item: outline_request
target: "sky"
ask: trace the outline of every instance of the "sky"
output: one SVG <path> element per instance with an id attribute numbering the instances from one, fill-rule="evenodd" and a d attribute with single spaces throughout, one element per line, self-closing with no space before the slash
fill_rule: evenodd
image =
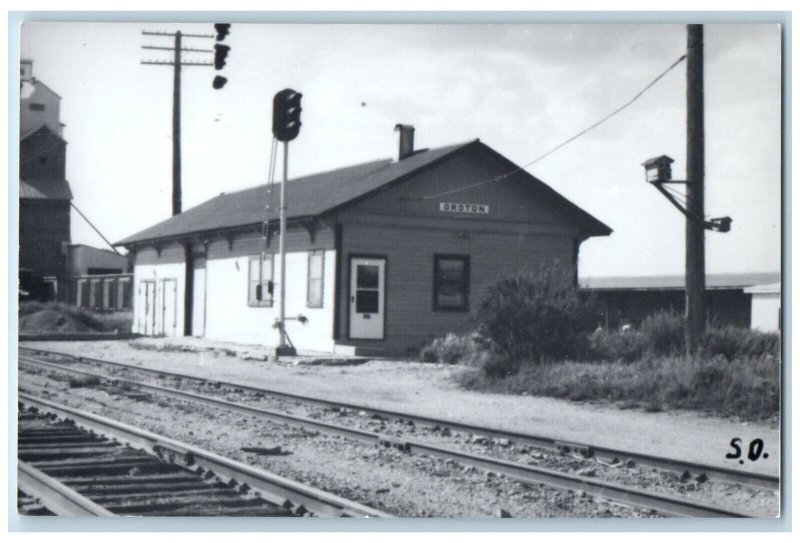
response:
<path id="1" fill-rule="evenodd" d="M 269 160 L 272 96 L 287 86 L 303 93 L 302 130 L 291 146 L 290 178 L 392 156 L 395 123 L 415 125 L 416 148 L 434 148 L 477 138 L 519 165 L 527 164 L 623 105 L 686 52 L 686 27 L 680 25 L 307 25 L 234 24 L 224 43 L 232 47 L 224 70 L 187 66 L 182 73 L 182 123 L 183 209 L 188 209 L 218 194 L 266 183 Z M 77 206 L 114 242 L 171 216 L 172 67 L 141 65 L 140 60 L 169 60 L 169 52 L 140 49 L 142 45 L 172 46 L 171 38 L 141 35 L 142 30 L 211 34 L 214 28 L 209 24 L 26 23 L 21 30 L 21 58 L 33 59 L 33 75 L 61 95 L 61 114 L 67 146 L 67 174 Z M 730 233 L 706 232 L 706 272 L 731 273 L 781 270 L 781 54 L 779 25 L 705 25 L 706 214 L 710 217 L 729 216 L 734 219 Z M 532 165 L 528 171 L 615 230 L 609 237 L 592 238 L 580 246 L 580 276 L 683 274 L 686 219 L 644 179 L 643 160 L 666 153 L 674 159 L 673 178 L 685 179 L 686 133 L 686 64 L 682 62 L 626 109 L 597 128 Z M 105 244 L 76 213 L 72 213 L 72 243 Z M 185 39 L 186 47 L 210 48 L 213 39 Z M 221 91 L 210 86 L 216 72 L 229 79 Z M 211 60 L 211 54 L 193 53 L 186 60 Z"/>

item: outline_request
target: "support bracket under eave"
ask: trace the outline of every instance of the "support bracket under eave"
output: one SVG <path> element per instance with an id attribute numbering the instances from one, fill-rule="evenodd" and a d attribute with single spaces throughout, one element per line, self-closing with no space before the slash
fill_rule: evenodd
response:
<path id="1" fill-rule="evenodd" d="M 300 226 L 307 231 L 309 235 L 309 240 L 311 244 L 315 243 L 316 235 L 319 228 L 319 221 L 315 218 L 311 219 L 300 221 Z"/>
<path id="2" fill-rule="evenodd" d="M 233 234 L 229 233 L 222 233 L 221 235 L 223 238 L 227 243 L 229 252 L 232 251 L 234 241 L 234 237 Z"/>

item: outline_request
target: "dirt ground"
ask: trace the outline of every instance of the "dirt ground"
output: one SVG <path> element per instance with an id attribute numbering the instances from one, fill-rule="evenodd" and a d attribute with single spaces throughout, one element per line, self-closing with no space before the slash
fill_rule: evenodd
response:
<path id="1" fill-rule="evenodd" d="M 119 361 L 222 380 L 382 408 L 420 414 L 604 446 L 777 475 L 779 471 L 779 428 L 774 424 L 746 422 L 685 411 L 650 413 L 637 409 L 622 410 L 615 406 L 577 403 L 559 399 L 482 393 L 460 390 L 451 378 L 459 367 L 400 361 L 375 360 L 356 366 L 310 366 L 279 362 L 247 360 L 214 352 L 170 352 L 135 349 L 136 342 L 98 341 L 94 342 L 28 342 L 21 345 Z M 730 441 L 738 436 L 745 445 L 755 438 L 761 438 L 770 457 L 740 466 L 735 461 L 726 459 L 725 454 L 731 451 Z"/>

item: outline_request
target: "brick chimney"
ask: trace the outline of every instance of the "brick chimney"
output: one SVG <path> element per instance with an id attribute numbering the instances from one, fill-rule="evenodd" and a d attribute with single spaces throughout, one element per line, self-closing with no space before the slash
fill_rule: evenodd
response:
<path id="1" fill-rule="evenodd" d="M 395 153 L 394 152 L 393 162 L 397 162 L 413 154 L 414 150 L 414 127 L 411 125 L 397 124 L 394 129 L 396 138 Z"/>

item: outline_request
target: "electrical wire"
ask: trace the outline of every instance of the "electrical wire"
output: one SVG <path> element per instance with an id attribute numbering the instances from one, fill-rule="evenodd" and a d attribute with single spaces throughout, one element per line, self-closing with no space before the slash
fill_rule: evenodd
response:
<path id="1" fill-rule="evenodd" d="M 272 195 L 274 184 L 275 168 L 278 140 L 273 136 L 271 147 L 267 184 L 267 199 L 264 210 L 262 225 L 262 245 L 261 256 L 259 260 L 259 271 L 258 284 L 263 296 L 263 282 L 264 278 L 263 269 L 266 256 L 270 233 L 269 222 L 272 199 Z"/>
<path id="2" fill-rule="evenodd" d="M 498 175 L 490 179 L 485 180 L 462 187 L 438 193 L 433 195 L 423 196 L 422 200 L 432 199 L 466 190 L 490 183 L 498 182 L 514 174 L 526 169 L 604 123 L 630 106 L 686 58 L 686 54 L 682 55 L 665 70 L 656 77 L 634 96 L 621 106 L 598 121 L 531 161 L 506 173 Z"/>
<path id="3" fill-rule="evenodd" d="M 121 254 L 114 246 L 102 233 L 80 210 L 74 203 L 75 202 L 70 201 L 71 207 L 75 209 L 78 213 L 89 225 L 111 248 L 116 254 L 121 256 Z"/>

